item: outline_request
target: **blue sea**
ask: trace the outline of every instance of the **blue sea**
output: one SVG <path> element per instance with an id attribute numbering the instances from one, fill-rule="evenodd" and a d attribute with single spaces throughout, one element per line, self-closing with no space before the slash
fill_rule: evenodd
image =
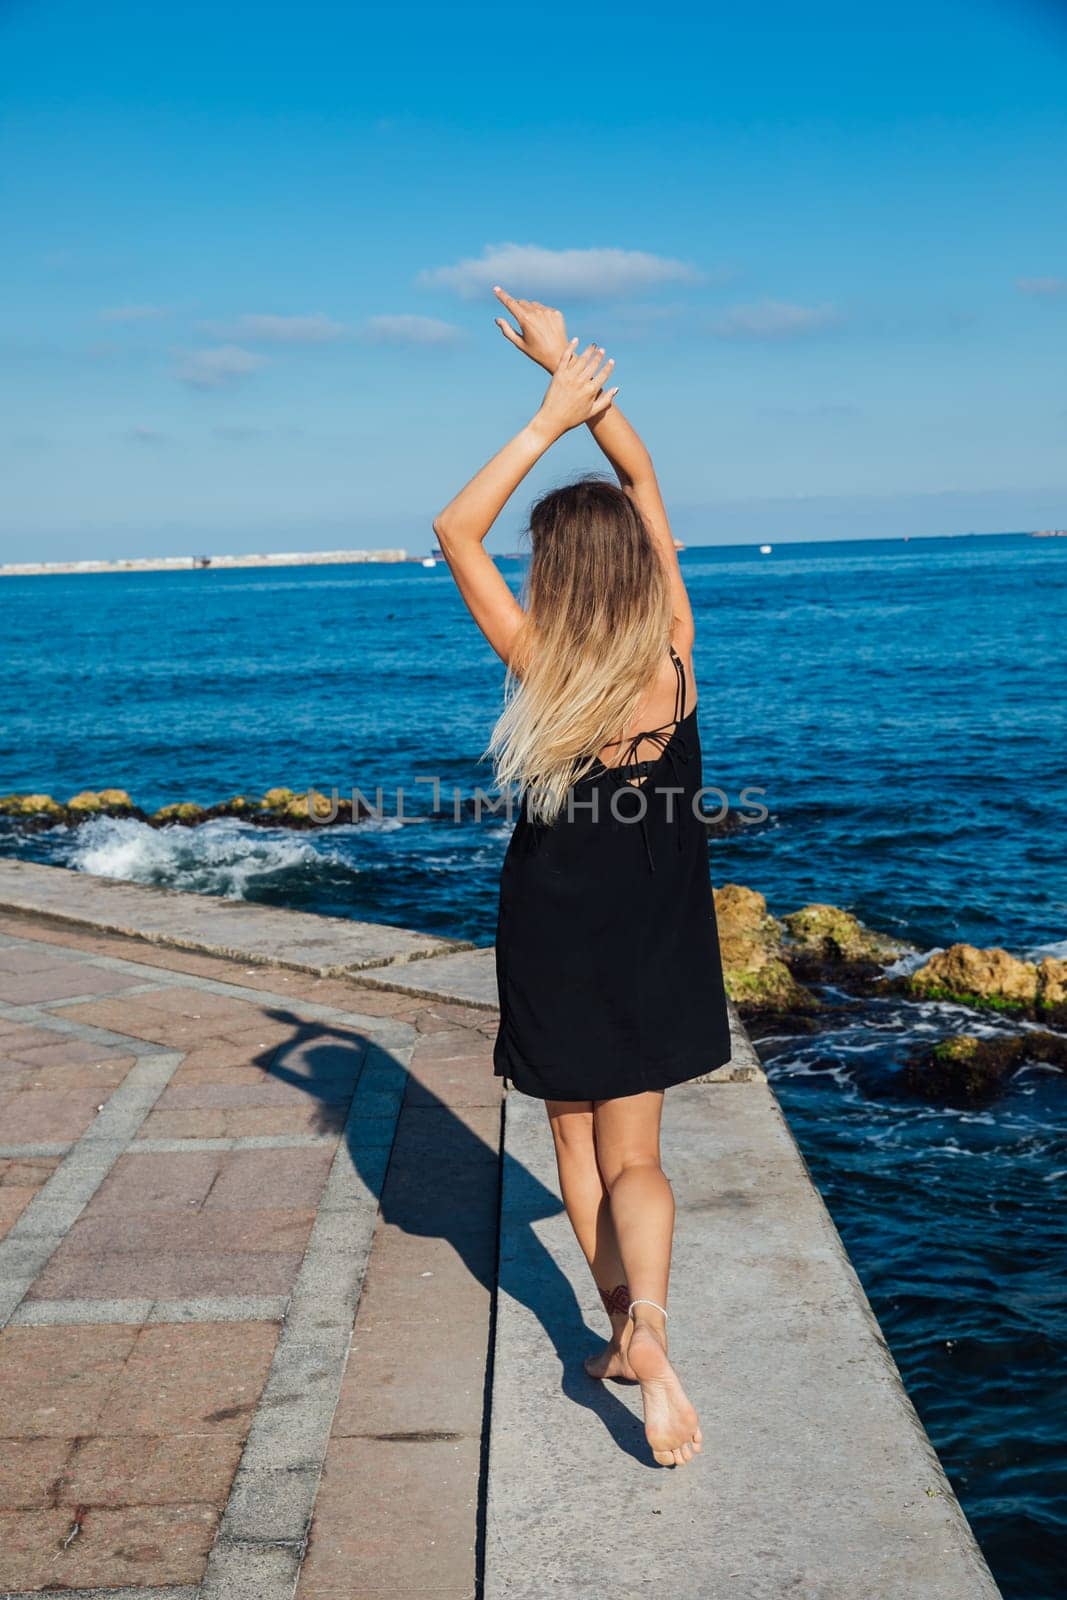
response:
<path id="1" fill-rule="evenodd" d="M 499 704 L 504 671 L 467 616 L 444 564 L 5 579 L 0 587 L 0 791 L 47 792 L 62 800 L 83 788 L 122 787 L 147 811 L 179 798 L 208 803 L 277 785 L 382 795 L 381 817 L 357 826 L 292 834 L 222 820 L 191 830 L 107 820 L 30 835 L 0 822 L 0 851 L 127 879 L 395 923 L 491 942 L 508 821 L 500 815 L 474 820 L 453 805 L 492 785 L 482 753 Z M 698 623 L 696 663 L 706 780 L 738 807 L 744 791 L 759 791 L 767 819 L 709 845 L 711 878 L 758 888 L 779 915 L 813 900 L 832 902 L 924 951 L 961 940 L 1027 953 L 1067 954 L 1066 540 L 1005 536 L 929 539 L 687 550 L 682 559 Z M 815 1035 L 764 1040 L 760 1047 L 790 1123 L 848 1247 L 915 1402 L 1008 1600 L 1060 1600 L 1067 1563 L 1067 1448 L 1063 1437 L 1067 1328 L 1064 1292 L 1067 1085 L 1060 1074 L 1025 1068 L 993 1106 L 969 1113 L 914 1102 L 898 1089 L 899 1066 L 917 1044 L 958 1031 L 992 1031 L 1006 1024 L 955 1005 L 852 1000 L 832 995 L 831 1024 Z M 522 564 L 500 563 L 517 589 Z"/>

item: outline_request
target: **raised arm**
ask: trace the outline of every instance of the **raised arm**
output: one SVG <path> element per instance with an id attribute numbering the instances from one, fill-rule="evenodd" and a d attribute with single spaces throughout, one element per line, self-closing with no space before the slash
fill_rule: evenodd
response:
<path id="1" fill-rule="evenodd" d="M 491 458 L 432 522 L 434 531 L 465 603 L 490 644 L 505 662 L 512 664 L 512 649 L 525 615 L 492 558 L 485 552 L 483 541 L 516 488 L 555 441 L 572 428 L 606 414 L 617 391 L 602 389 L 614 363 L 601 364 L 602 353 L 590 347 L 579 356 L 575 339 L 566 343 L 552 369 L 552 379 L 536 416 Z"/>
<path id="2" fill-rule="evenodd" d="M 616 474 L 621 487 L 635 502 L 664 562 L 671 582 L 674 622 L 672 641 L 678 649 L 691 650 L 694 634 L 694 620 L 670 525 L 649 451 L 616 404 L 587 421 L 591 432 Z M 536 302 L 516 299 L 499 287 L 494 292 L 519 325 L 518 333 L 503 316 L 495 321 L 507 339 L 538 365 L 552 371 L 561 351 L 567 344 L 565 321 L 561 312 Z"/>

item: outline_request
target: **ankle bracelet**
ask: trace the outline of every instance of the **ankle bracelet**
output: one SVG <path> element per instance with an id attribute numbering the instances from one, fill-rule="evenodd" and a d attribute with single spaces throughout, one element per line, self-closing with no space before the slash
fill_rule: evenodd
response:
<path id="1" fill-rule="evenodd" d="M 633 1320 L 633 1310 L 636 1305 L 646 1304 L 661 1312 L 665 1320 L 667 1320 L 668 1314 L 665 1308 L 650 1299 L 642 1297 L 631 1301 L 628 1310 L 629 1315 Z"/>

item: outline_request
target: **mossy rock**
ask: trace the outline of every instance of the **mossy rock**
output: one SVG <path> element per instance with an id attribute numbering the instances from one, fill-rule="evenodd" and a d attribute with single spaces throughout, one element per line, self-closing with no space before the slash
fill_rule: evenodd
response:
<path id="1" fill-rule="evenodd" d="M 63 821 L 66 816 L 66 808 L 46 794 L 11 794 L 0 797 L 0 815 L 21 818 L 45 818 L 56 821 Z"/>
<path id="2" fill-rule="evenodd" d="M 206 815 L 205 809 L 192 802 L 175 802 L 161 808 L 153 814 L 151 820 L 154 824 L 163 826 L 170 825 L 195 826 L 204 820 Z"/>
<path id="3" fill-rule="evenodd" d="M 70 798 L 67 803 L 67 810 L 73 817 L 78 818 L 107 814 L 123 814 L 131 812 L 135 809 L 129 794 L 125 790 L 110 788 L 99 791 L 82 791 Z"/>
<path id="4" fill-rule="evenodd" d="M 985 1007 L 1008 1013 L 1033 1014 L 1038 997 L 1038 970 L 1035 964 L 1024 961 L 999 948 L 981 949 L 961 942 L 933 955 L 925 965 L 911 974 L 906 983 L 906 989 L 914 998 L 953 1001 L 970 1006 Z"/>
<path id="5" fill-rule="evenodd" d="M 1038 1015 L 1044 1020 L 1058 1024 L 1067 1024 L 1067 959 L 1046 958 L 1037 964 L 1037 983 L 1036 1006 Z"/>
<path id="6" fill-rule="evenodd" d="M 283 815 L 287 820 L 299 822 L 327 821 L 332 819 L 334 812 L 333 802 L 322 793 L 313 790 L 294 797 L 283 809 Z"/>
<path id="7" fill-rule="evenodd" d="M 940 1103 L 969 1106 L 989 1103 L 1000 1093 L 1016 1070 L 1027 1062 L 1036 1061 L 1067 1071 L 1067 1038 L 1055 1033 L 1034 1031 L 1020 1034 L 998 1034 L 981 1038 L 966 1033 L 946 1039 L 910 1058 L 901 1071 L 901 1084 L 910 1092 L 924 1099 Z"/>
<path id="8" fill-rule="evenodd" d="M 203 820 L 228 817 L 252 819 L 263 810 L 262 802 L 242 795 L 236 795 L 227 800 L 206 808 L 203 814 Z"/>
<path id="9" fill-rule="evenodd" d="M 814 995 L 797 982 L 782 957 L 783 944 L 782 925 L 768 912 L 765 896 L 742 885 L 726 884 L 715 891 L 715 910 L 727 993 L 737 1004 L 742 1016 L 749 1020 L 767 1012 L 776 1016 L 810 1013 L 820 1004 Z"/>
<path id="10" fill-rule="evenodd" d="M 783 921 L 792 941 L 790 953 L 825 963 L 862 963 L 887 964 L 898 958 L 908 947 L 865 927 L 853 914 L 831 904 L 813 903 L 784 917 Z"/>
<path id="11" fill-rule="evenodd" d="M 263 796 L 260 804 L 262 809 L 273 811 L 283 811 L 297 798 L 293 791 L 287 787 L 272 787 Z"/>

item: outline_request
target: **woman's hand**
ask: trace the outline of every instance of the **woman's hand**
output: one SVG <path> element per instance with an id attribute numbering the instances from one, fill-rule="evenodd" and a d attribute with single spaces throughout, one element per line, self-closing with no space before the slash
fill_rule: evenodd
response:
<path id="1" fill-rule="evenodd" d="M 557 438 L 570 429 L 603 415 L 611 406 L 618 391 L 618 386 L 606 391 L 603 385 L 612 374 L 614 359 L 602 363 L 604 350 L 592 344 L 579 355 L 576 349 L 578 339 L 572 338 L 565 347 L 557 363 L 548 389 L 534 422 L 536 427 L 545 429 L 552 438 Z"/>
<path id="2" fill-rule="evenodd" d="M 514 318 L 520 327 L 518 333 L 504 317 L 495 319 L 497 327 L 509 341 L 549 373 L 554 373 L 562 355 L 569 348 L 564 317 L 560 311 L 537 302 L 514 298 L 498 285 L 493 292 Z"/>

